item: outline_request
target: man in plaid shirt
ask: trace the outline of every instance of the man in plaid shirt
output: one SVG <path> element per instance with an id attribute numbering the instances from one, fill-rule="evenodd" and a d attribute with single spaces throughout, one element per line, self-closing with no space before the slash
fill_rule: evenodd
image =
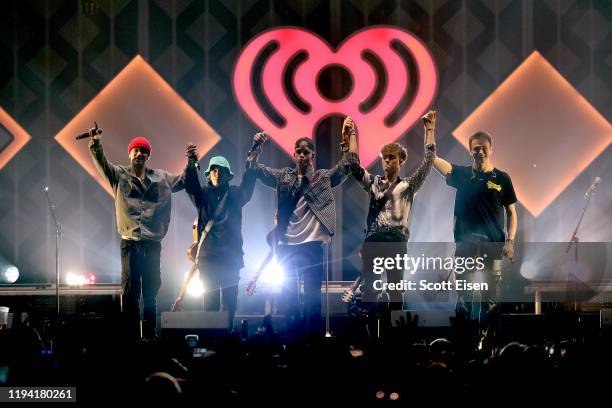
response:
<path id="1" fill-rule="evenodd" d="M 284 284 L 281 308 L 284 312 L 289 324 L 288 328 L 303 329 L 310 338 L 316 338 L 320 335 L 321 315 L 321 287 L 324 271 L 324 247 L 335 233 L 336 223 L 335 202 L 332 189 L 345 181 L 358 160 L 356 154 L 348 152 L 348 143 L 343 143 L 343 158 L 331 169 L 314 170 L 315 147 L 311 138 L 301 137 L 295 143 L 294 160 L 295 168 L 273 169 L 256 162 L 256 154 L 250 164 L 254 169 L 256 177 L 265 185 L 277 191 L 277 221 L 273 236 L 277 258 L 284 267 L 286 275 Z M 298 301 L 300 273 L 303 277 L 304 287 L 304 318 L 302 322 Z M 254 145 L 261 145 L 267 138 L 264 132 L 254 135 Z"/>

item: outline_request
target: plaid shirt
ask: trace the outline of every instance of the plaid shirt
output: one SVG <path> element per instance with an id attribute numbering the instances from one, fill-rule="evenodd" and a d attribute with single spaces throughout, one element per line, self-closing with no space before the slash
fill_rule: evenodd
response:
<path id="1" fill-rule="evenodd" d="M 345 153 L 340 161 L 333 168 L 315 170 L 311 167 L 303 179 L 304 187 L 299 186 L 296 168 L 273 169 L 256 162 L 252 162 L 256 177 L 260 179 L 263 184 L 271 188 L 275 188 L 277 192 L 278 211 L 277 216 L 277 231 L 285 234 L 293 209 L 291 203 L 292 197 L 298 189 L 302 188 L 304 197 L 309 207 L 323 226 L 332 237 L 335 233 L 336 221 L 335 202 L 332 189 L 345 181 L 351 173 L 351 167 L 358 163 L 358 155 L 350 153 Z"/>
<path id="2" fill-rule="evenodd" d="M 99 172 L 109 181 L 114 193 L 118 231 L 122 238 L 130 240 L 144 240 L 161 241 L 166 234 L 170 223 L 171 209 L 171 192 L 177 192 L 184 189 L 185 172 L 181 175 L 174 175 L 163 170 L 147 168 L 143 182 L 132 173 L 130 167 L 111 164 L 105 157 L 102 145 L 98 140 L 90 142 L 90 153 Z"/>

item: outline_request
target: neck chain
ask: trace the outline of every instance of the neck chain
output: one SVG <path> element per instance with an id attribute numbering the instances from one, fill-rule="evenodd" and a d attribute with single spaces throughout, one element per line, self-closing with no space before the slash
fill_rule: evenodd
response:
<path id="1" fill-rule="evenodd" d="M 496 178 L 496 174 L 494 170 L 493 171 L 494 167 L 491 167 L 491 170 L 487 172 L 482 171 L 478 171 L 478 173 L 485 174 L 491 174 L 490 178 Z M 471 168 L 472 177 L 471 178 L 472 180 L 476 179 L 476 173 L 473 166 Z M 484 178 L 480 177 L 481 180 Z"/>

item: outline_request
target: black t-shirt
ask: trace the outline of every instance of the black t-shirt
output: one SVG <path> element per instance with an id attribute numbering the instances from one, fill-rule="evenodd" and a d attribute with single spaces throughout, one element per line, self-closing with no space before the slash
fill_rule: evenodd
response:
<path id="1" fill-rule="evenodd" d="M 454 211 L 455 218 L 454 237 L 456 242 L 478 241 L 493 242 L 505 242 L 504 223 L 504 207 L 517 202 L 516 195 L 509 175 L 497 168 L 485 173 L 473 170 L 471 166 L 458 166 L 453 164 L 451 173 L 446 177 L 446 184 L 457 189 Z"/>

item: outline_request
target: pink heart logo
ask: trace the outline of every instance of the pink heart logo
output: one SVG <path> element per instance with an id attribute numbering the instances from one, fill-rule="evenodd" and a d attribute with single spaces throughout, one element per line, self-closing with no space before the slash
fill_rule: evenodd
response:
<path id="1" fill-rule="evenodd" d="M 243 49 L 235 65 L 233 77 L 234 92 L 240 106 L 251 120 L 292 156 L 296 139 L 305 136 L 312 138 L 318 124 L 329 115 L 351 115 L 359 128 L 359 151 L 362 165 L 367 167 L 377 159 L 380 145 L 393 142 L 414 125 L 434 100 L 438 84 L 437 68 L 430 52 L 420 39 L 406 31 L 391 27 L 375 27 L 362 30 L 348 37 L 335 52 L 317 35 L 299 28 L 281 28 L 268 31 L 252 39 Z M 348 72 L 352 79 L 351 90 L 340 99 L 332 100 L 322 94 L 318 86 L 319 76 L 327 68 L 336 66 Z M 413 62 L 415 78 L 409 81 L 409 62 Z"/>

